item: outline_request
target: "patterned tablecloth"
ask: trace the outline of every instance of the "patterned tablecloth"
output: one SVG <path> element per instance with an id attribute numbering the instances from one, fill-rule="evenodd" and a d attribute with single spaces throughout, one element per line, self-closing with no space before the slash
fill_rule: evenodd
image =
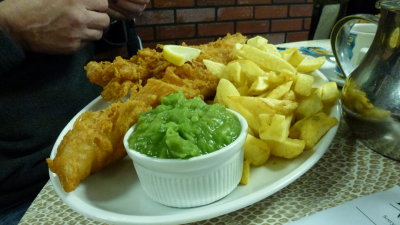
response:
<path id="1" fill-rule="evenodd" d="M 344 203 L 358 197 L 367 195 L 388 189 L 396 185 L 400 185 L 400 162 L 389 159 L 367 148 L 354 137 L 345 123 L 341 122 L 338 132 L 329 149 L 319 162 L 300 178 L 279 192 L 254 204 L 240 210 L 208 220 L 196 222 L 191 224 L 215 224 L 219 225 L 230 224 L 264 224 L 275 225 L 282 224 L 299 219 L 325 209 Z M 50 182 L 45 185 L 20 222 L 21 225 L 70 224 L 104 224 L 81 215 L 65 205 L 55 192 Z"/>

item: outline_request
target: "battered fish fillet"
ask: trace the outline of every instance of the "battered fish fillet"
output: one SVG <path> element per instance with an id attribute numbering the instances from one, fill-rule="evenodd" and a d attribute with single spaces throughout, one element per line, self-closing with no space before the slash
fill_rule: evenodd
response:
<path id="1" fill-rule="evenodd" d="M 136 101 L 128 101 L 123 103 L 115 103 L 111 105 L 107 109 L 95 112 L 86 112 L 81 115 L 74 124 L 73 129 L 66 134 L 58 148 L 57 156 L 52 161 L 49 157 L 47 160 L 48 165 L 52 172 L 56 173 L 59 177 L 61 184 L 66 192 L 74 190 L 81 181 L 92 173 L 96 172 L 115 161 L 126 155 L 121 138 L 127 129 L 129 124 L 135 123 L 139 113 L 145 111 L 149 107 L 144 102 Z"/>
<path id="2" fill-rule="evenodd" d="M 129 59 L 124 59 L 117 56 L 113 62 L 91 62 L 86 65 L 87 76 L 90 81 L 103 87 L 102 97 L 107 101 L 112 100 L 117 101 L 122 99 L 129 94 L 130 90 L 138 83 L 145 84 L 147 79 L 153 77 L 159 79 L 163 78 L 167 68 L 180 68 L 171 64 L 163 58 L 162 53 L 153 49 L 146 48 L 138 51 L 137 55 L 134 56 Z M 237 43 L 245 44 L 247 38 L 239 33 L 231 35 L 229 33 L 227 36 L 216 41 L 206 44 L 192 47 L 201 49 L 201 54 L 191 63 L 197 72 L 192 74 L 193 70 L 181 73 L 181 78 L 198 76 L 194 78 L 203 81 L 208 81 L 201 75 L 200 70 L 206 69 L 203 63 L 203 59 L 207 59 L 226 64 L 234 59 L 233 50 Z"/>
<path id="3" fill-rule="evenodd" d="M 136 122 L 140 113 L 147 111 L 150 107 L 154 107 L 160 104 L 160 98 L 181 90 L 188 99 L 199 95 L 205 99 L 213 98 L 218 81 L 206 68 L 202 62 L 203 58 L 225 63 L 232 60 L 231 53 L 236 43 L 244 43 L 246 38 L 238 33 L 205 45 L 195 46 L 203 50 L 201 55 L 195 60 L 180 67 L 175 66 L 164 60 L 161 53 L 150 49 L 139 50 L 138 55 L 128 60 L 118 57 L 112 62 L 90 62 L 86 67 L 88 79 L 104 88 L 102 95 L 104 99 L 113 101 L 108 108 L 98 111 L 89 111 L 84 113 L 76 120 L 72 129 L 66 134 L 58 147 L 56 155 L 54 159 L 47 158 L 48 165 L 51 171 L 57 174 L 63 187 L 66 192 L 73 191 L 83 179 L 125 156 L 126 152 L 123 145 L 123 138 L 128 129 Z"/>
<path id="4" fill-rule="evenodd" d="M 139 114 L 146 111 L 151 107 L 160 104 L 160 99 L 163 97 L 181 90 L 187 98 L 191 98 L 197 96 L 200 92 L 188 89 L 164 82 L 160 80 L 150 79 L 147 83 L 145 87 L 141 88 L 134 97 L 124 102 L 117 102 L 113 103 L 106 109 L 94 112 L 90 111 L 83 113 L 76 121 L 72 129 L 64 137 L 58 148 L 58 152 L 54 160 L 48 158 L 47 163 L 52 172 L 57 174 L 64 189 L 67 192 L 73 191 L 79 184 L 84 179 L 91 174 L 124 157 L 126 154 L 123 144 L 123 138 L 128 129 L 137 121 Z"/>

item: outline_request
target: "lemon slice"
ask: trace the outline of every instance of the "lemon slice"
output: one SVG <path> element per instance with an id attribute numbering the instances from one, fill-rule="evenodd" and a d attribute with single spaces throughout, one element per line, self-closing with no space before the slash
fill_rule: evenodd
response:
<path id="1" fill-rule="evenodd" d="M 201 50 L 194 48 L 184 46 L 176 45 L 164 45 L 163 50 L 163 56 L 166 60 L 175 65 L 180 66 L 181 66 L 186 62 L 190 61 L 195 58 L 199 56 Z"/>

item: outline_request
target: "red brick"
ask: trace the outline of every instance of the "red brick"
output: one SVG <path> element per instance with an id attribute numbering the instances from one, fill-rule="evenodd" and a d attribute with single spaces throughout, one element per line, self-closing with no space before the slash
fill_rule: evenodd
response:
<path id="1" fill-rule="evenodd" d="M 219 20 L 235 20 L 252 19 L 253 17 L 253 7 L 227 7 L 225 8 L 219 8 L 217 12 L 218 21 Z"/>
<path id="2" fill-rule="evenodd" d="M 237 4 L 240 5 L 250 4 L 253 5 L 264 4 L 268 4 L 272 2 L 272 0 L 238 0 Z"/>
<path id="3" fill-rule="evenodd" d="M 162 26 L 156 27 L 156 38 L 159 39 L 170 39 L 187 38 L 194 37 L 196 33 L 195 30 L 195 25 L 193 24 L 189 24 L 187 25 L 180 25 Z"/>
<path id="4" fill-rule="evenodd" d="M 154 7 L 157 8 L 171 8 L 188 7 L 194 7 L 195 5 L 195 0 L 154 0 Z"/>
<path id="5" fill-rule="evenodd" d="M 289 16 L 292 17 L 305 17 L 312 16 L 313 9 L 313 5 L 309 4 L 305 4 L 301 5 L 291 5 L 289 9 Z"/>
<path id="6" fill-rule="evenodd" d="M 261 20 L 263 21 L 247 21 L 237 22 L 236 25 L 236 32 L 239 32 L 244 34 L 255 33 L 265 33 L 269 31 L 269 21 L 265 20 Z"/>
<path id="7" fill-rule="evenodd" d="M 158 10 L 154 11 L 150 10 L 145 10 L 141 16 L 137 18 L 136 22 L 138 26 L 139 25 L 143 25 L 158 24 L 163 24 L 174 23 L 174 11 L 172 10 Z"/>
<path id="8" fill-rule="evenodd" d="M 288 11 L 288 7 L 286 6 L 259 6 L 255 7 L 255 18 L 257 19 L 276 18 L 283 18 L 287 17 Z"/>
<path id="9" fill-rule="evenodd" d="M 303 32 L 289 32 L 287 33 L 286 42 L 294 42 L 308 40 L 308 33 L 310 32 L 306 31 L 301 31 Z"/>
<path id="10" fill-rule="evenodd" d="M 307 1 L 305 0 L 275 0 L 272 2 L 280 4 L 283 3 L 304 3 Z"/>
<path id="11" fill-rule="evenodd" d="M 271 23 L 271 31 L 273 32 L 292 31 L 297 31 L 302 29 L 303 22 L 302 19 L 285 19 L 281 20 L 272 20 Z"/>
<path id="12" fill-rule="evenodd" d="M 198 28 L 197 26 L 199 36 L 224 36 L 228 33 L 233 33 L 234 31 L 234 24 L 232 23 L 208 23 L 206 24 L 198 24 Z"/>
<path id="13" fill-rule="evenodd" d="M 214 21 L 215 19 L 215 9 L 213 8 L 195 8 L 191 9 L 180 9 L 176 11 L 177 18 L 177 22 L 180 23 L 200 22 L 205 22 Z"/>
<path id="14" fill-rule="evenodd" d="M 307 30 L 309 30 L 311 25 L 311 18 L 305 18 L 303 24 L 303 28 Z"/>
<path id="15" fill-rule="evenodd" d="M 154 40 L 154 29 L 151 27 L 137 27 L 135 28 L 138 35 L 141 39 L 143 41 L 147 41 Z"/>
<path id="16" fill-rule="evenodd" d="M 197 0 L 197 5 L 200 6 L 218 6 L 233 5 L 235 4 L 235 0 Z"/>

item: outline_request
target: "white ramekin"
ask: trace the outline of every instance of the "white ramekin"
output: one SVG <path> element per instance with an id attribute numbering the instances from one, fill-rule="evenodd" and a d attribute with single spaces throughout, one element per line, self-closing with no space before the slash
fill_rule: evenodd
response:
<path id="1" fill-rule="evenodd" d="M 162 204 L 173 207 L 195 207 L 211 203 L 224 197 L 233 191 L 237 186 L 241 178 L 243 163 L 243 148 L 247 133 L 248 125 L 245 119 L 238 113 L 228 109 L 237 116 L 241 125 L 241 133 L 235 141 L 219 150 L 211 153 L 187 159 L 163 159 L 151 157 L 129 148 L 128 141 L 129 136 L 134 131 L 134 126 L 129 129 L 124 138 L 124 145 L 129 156 L 133 161 L 134 166 L 142 187 L 151 199 Z"/>

